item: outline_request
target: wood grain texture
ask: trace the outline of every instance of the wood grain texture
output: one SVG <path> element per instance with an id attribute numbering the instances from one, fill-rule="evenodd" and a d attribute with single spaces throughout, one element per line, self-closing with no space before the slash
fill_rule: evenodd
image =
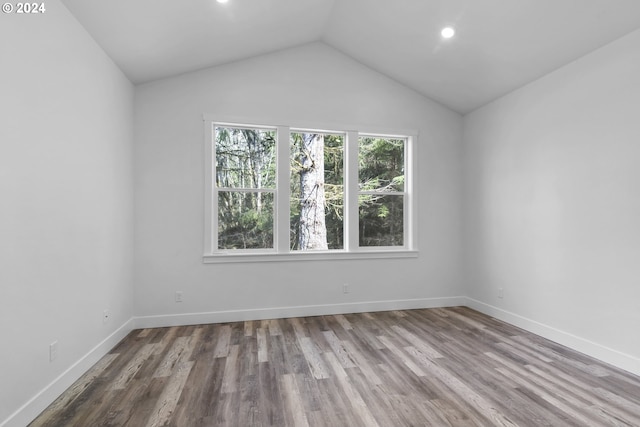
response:
<path id="1" fill-rule="evenodd" d="M 640 378 L 465 307 L 457 307 L 240 322 L 138 330 L 131 333 L 29 425 L 33 427 L 166 426 L 186 427 L 245 426 L 365 426 L 640 426 Z"/>

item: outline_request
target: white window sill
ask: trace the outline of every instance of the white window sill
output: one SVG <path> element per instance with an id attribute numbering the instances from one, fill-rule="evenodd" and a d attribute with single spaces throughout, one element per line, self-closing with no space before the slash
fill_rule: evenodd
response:
<path id="1" fill-rule="evenodd" d="M 369 259 L 387 259 L 410 258 L 417 258 L 420 253 L 416 250 L 366 250 L 357 252 L 331 251 L 302 252 L 280 253 L 275 252 L 271 253 L 223 252 L 203 255 L 203 263 L 207 264 L 249 262 L 266 262 L 299 261 L 346 260 Z"/>

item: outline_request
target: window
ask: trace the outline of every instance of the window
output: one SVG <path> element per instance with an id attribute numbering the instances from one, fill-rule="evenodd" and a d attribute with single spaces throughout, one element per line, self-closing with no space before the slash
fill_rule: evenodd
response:
<path id="1" fill-rule="evenodd" d="M 205 118 L 206 151 L 205 220 L 205 262 L 224 262 L 250 259 L 263 260 L 392 257 L 416 256 L 413 217 L 412 167 L 411 162 L 415 135 L 390 135 L 340 130 L 321 130 L 310 128 L 220 122 Z"/>
<path id="2" fill-rule="evenodd" d="M 276 140 L 276 130 L 270 129 L 239 127 L 234 128 L 220 126 L 215 128 L 215 183 L 217 207 L 217 250 L 252 249 L 274 249 L 274 212 Z"/>
<path id="3" fill-rule="evenodd" d="M 362 136 L 358 139 L 359 187 L 358 197 L 359 215 L 359 245 L 365 247 L 376 246 L 389 247 L 404 246 L 405 200 L 405 139 L 379 137 L 373 136 Z"/>

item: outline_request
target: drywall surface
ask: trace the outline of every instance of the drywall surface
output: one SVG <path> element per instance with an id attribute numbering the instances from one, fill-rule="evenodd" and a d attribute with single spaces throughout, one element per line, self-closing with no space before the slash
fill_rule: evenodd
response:
<path id="1" fill-rule="evenodd" d="M 135 311 L 137 316 L 164 316 L 188 313 L 211 313 L 233 310 L 246 311 L 275 308 L 321 306 L 325 307 L 371 301 L 408 300 L 457 296 L 461 290 L 458 263 L 460 252 L 459 211 L 461 116 L 350 59 L 322 43 L 308 45 L 143 85 L 136 87 L 135 118 L 135 218 Z M 203 114 L 236 117 L 249 122 L 266 120 L 270 124 L 316 123 L 319 127 L 334 123 L 349 125 L 358 130 L 375 129 L 415 130 L 419 133 L 417 187 L 419 210 L 419 259 L 402 259 L 280 262 L 203 265 L 203 206 L 204 158 Z M 177 289 L 183 292 L 183 303 L 174 302 L 174 293 Z M 349 283 L 351 292 L 343 295 L 342 283 Z"/>
<path id="2" fill-rule="evenodd" d="M 640 31 L 636 31 L 464 117 L 464 159 L 465 187 L 463 198 L 465 233 L 466 295 L 484 304 L 544 324 L 565 334 L 610 350 L 611 361 L 617 353 L 626 358 L 626 368 L 640 372 L 640 264 L 640 114 Z M 499 298 L 500 287 L 504 296 Z"/>
<path id="3" fill-rule="evenodd" d="M 0 19 L 0 204 L 0 380 L 0 425 L 25 425 L 42 402 L 20 409 L 56 379 L 129 320 L 132 316 L 133 190 L 132 176 L 133 87 L 59 1 L 47 0 L 45 13 L 34 15 L 1 14 Z M 58 341 L 58 359 L 49 362 L 49 344 Z M 109 309 L 112 315 L 107 323 L 102 321 L 103 309 Z"/>

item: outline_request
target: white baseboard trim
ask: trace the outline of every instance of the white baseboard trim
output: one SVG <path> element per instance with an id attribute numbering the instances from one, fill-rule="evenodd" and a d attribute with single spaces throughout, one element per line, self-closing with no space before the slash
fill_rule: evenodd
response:
<path id="1" fill-rule="evenodd" d="M 0 423 L 0 427 L 23 427 L 29 424 L 33 420 L 68 388 L 85 373 L 127 335 L 133 328 L 133 318 L 129 320 L 98 344 L 86 354 L 67 369 L 48 385 L 5 420 Z"/>
<path id="2" fill-rule="evenodd" d="M 640 359 L 572 334 L 539 322 L 502 309 L 468 297 L 464 297 L 465 301 L 463 304 L 475 310 L 518 327 L 587 355 L 636 375 L 640 375 Z"/>
<path id="3" fill-rule="evenodd" d="M 465 297 L 445 297 L 443 298 L 409 299 L 401 300 L 373 301 L 349 303 L 284 307 L 224 311 L 148 316 L 135 317 L 135 328 L 150 328 L 229 322 L 238 321 L 271 319 L 325 315 L 395 310 L 459 306 L 467 304 Z"/>

